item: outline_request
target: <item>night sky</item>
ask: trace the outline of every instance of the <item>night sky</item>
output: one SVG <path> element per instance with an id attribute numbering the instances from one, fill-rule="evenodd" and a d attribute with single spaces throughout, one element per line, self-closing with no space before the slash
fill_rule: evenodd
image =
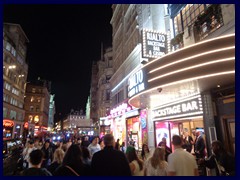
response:
<path id="1" fill-rule="evenodd" d="M 22 4 L 16 5 L 5 5 L 3 7 L 3 22 L 20 24 L 30 42 L 28 45 L 27 62 L 29 66 L 28 77 L 28 81 L 35 80 L 39 77 L 48 80 L 52 82 L 52 94 L 55 94 L 55 100 L 56 110 L 55 121 L 69 113 L 71 109 L 78 110 L 83 109 L 85 113 L 87 99 L 90 93 L 91 71 L 92 61 L 96 61 L 100 59 L 101 55 L 101 41 L 104 47 L 111 46 L 112 36 L 112 27 L 110 23 L 112 15 L 111 5 L 104 4 L 100 5 L 88 5 L 84 4 L 72 5 L 64 4 L 60 5 L 26 5 Z"/>

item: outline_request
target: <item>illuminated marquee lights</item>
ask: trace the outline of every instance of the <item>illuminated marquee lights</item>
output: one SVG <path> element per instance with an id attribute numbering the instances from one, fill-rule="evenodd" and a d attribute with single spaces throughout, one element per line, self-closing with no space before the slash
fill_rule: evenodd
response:
<path id="1" fill-rule="evenodd" d="M 202 66 L 206 66 L 208 65 L 217 63 L 226 61 L 230 61 L 235 60 L 235 57 L 230 57 L 232 58 L 221 59 L 217 60 L 204 63 L 199 64 L 194 66 L 192 66 L 185 68 L 177 70 L 164 74 L 160 76 L 158 76 L 147 81 L 149 82 L 153 81 L 157 79 L 159 79 L 163 77 L 165 77 L 169 75 L 176 74 L 176 73 L 186 71 L 191 69 L 198 68 Z"/>
<path id="2" fill-rule="evenodd" d="M 166 54 L 166 50 L 168 49 L 167 44 L 168 40 L 169 41 L 168 37 L 166 33 L 153 30 L 145 29 L 144 28 L 142 32 L 143 38 L 142 36 L 143 46 L 142 44 L 143 52 L 143 57 L 148 58 L 157 58 Z"/>
<path id="3" fill-rule="evenodd" d="M 210 51 L 202 53 L 192 56 L 182 59 L 178 60 L 168 64 L 162 66 L 157 68 L 150 71 L 149 73 L 152 73 L 156 71 L 164 68 L 167 67 L 177 64 L 181 62 L 182 62 L 194 59 L 195 58 L 209 54 L 223 51 L 233 49 L 235 49 L 235 46 L 229 46 L 231 47 L 227 47 L 223 48 Z"/>
<path id="4" fill-rule="evenodd" d="M 156 90 L 156 89 L 165 87 L 178 84 L 186 82 L 200 79 L 204 79 L 205 78 L 218 76 L 230 74 L 235 74 L 235 73 L 234 69 L 233 71 L 227 71 L 211 74 L 207 74 L 203 76 L 198 76 L 190 78 L 184 79 L 170 83 L 165 84 L 161 85 L 158 86 L 147 90 L 138 94 L 134 97 L 132 97 L 127 101 L 129 102 L 134 98 L 138 97 L 139 96 L 154 90 Z"/>

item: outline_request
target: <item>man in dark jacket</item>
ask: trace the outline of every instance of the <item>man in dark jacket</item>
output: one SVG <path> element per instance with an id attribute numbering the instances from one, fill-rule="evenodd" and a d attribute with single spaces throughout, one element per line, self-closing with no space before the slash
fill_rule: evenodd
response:
<path id="1" fill-rule="evenodd" d="M 24 176 L 52 176 L 52 175 L 47 169 L 43 168 L 41 168 L 41 165 L 43 161 L 43 155 L 44 155 L 42 151 L 38 149 L 37 150 L 33 150 L 30 154 L 29 156 L 30 158 L 29 162 L 30 162 L 29 168 L 24 170 L 22 174 Z"/>
<path id="2" fill-rule="evenodd" d="M 204 139 L 202 135 L 202 132 L 201 131 L 197 131 L 196 134 L 196 140 L 194 148 L 195 150 L 195 154 L 197 159 L 202 158 L 206 157 L 205 156 L 205 144 Z"/>
<path id="3" fill-rule="evenodd" d="M 91 165 L 92 169 L 93 175 L 98 176 L 131 176 L 131 173 L 128 161 L 124 153 L 120 151 L 114 149 L 114 143 L 115 141 L 113 135 L 109 134 L 108 134 L 104 136 L 104 142 L 105 146 L 103 150 L 96 152 L 93 156 Z"/>

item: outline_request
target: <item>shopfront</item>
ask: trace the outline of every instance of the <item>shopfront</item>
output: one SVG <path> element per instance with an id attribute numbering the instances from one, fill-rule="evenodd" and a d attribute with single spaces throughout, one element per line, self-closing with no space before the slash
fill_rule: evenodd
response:
<path id="1" fill-rule="evenodd" d="M 6 119 L 4 119 L 3 122 L 3 140 L 7 139 L 11 139 L 13 134 L 14 121 Z"/>
<path id="2" fill-rule="evenodd" d="M 227 100 L 221 97 L 221 101 L 217 99 L 214 105 L 211 92 L 214 88 L 231 86 L 235 84 L 235 34 L 221 36 L 197 43 L 153 60 L 144 65 L 131 75 L 129 79 L 128 102 L 131 106 L 142 109 L 149 109 L 148 114 L 148 128 L 149 146 L 153 147 L 158 144 L 162 137 L 167 137 L 168 146 L 170 144 L 170 140 L 173 134 L 177 134 L 181 135 L 185 131 L 189 132 L 189 135 L 194 136 L 192 132 L 196 130 L 203 131 L 206 136 L 206 144 L 208 147 L 208 151 L 210 151 L 211 142 L 219 137 L 225 141 L 229 138 L 229 144 L 235 141 L 235 134 L 234 129 L 235 123 L 234 108 L 234 96 Z M 221 111 L 227 106 L 231 107 L 231 112 Z M 230 134 L 221 138 L 223 132 Z M 233 145 L 231 148 L 233 152 L 235 148 Z M 230 94 L 235 95 L 234 92 Z"/>

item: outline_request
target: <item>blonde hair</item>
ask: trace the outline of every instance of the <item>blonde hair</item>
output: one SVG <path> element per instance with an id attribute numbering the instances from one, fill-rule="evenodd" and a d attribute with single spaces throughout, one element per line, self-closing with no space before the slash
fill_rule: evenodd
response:
<path id="1" fill-rule="evenodd" d="M 165 148 L 161 147 L 157 147 L 154 151 L 154 152 L 151 158 L 150 159 L 151 164 L 154 169 L 156 169 L 159 164 L 161 170 L 163 168 L 163 165 L 160 164 L 162 163 L 160 162 L 165 161 Z"/>
<path id="2" fill-rule="evenodd" d="M 60 148 L 57 148 L 54 153 L 53 158 L 53 162 L 58 162 L 56 163 L 61 164 L 63 160 L 65 152 Z"/>

